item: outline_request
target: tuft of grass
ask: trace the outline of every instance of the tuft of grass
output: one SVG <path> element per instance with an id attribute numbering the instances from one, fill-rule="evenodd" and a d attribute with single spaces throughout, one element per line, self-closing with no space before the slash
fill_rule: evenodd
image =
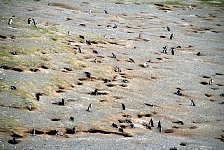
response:
<path id="1" fill-rule="evenodd" d="M 16 128 L 25 126 L 23 124 L 17 121 L 13 118 L 9 117 L 6 117 L 2 118 L 1 116 L 0 121 L 0 129 L 1 129 L 5 131 L 9 131 L 7 132 L 12 131 Z"/>
<path id="2" fill-rule="evenodd" d="M 222 0 L 200 0 L 201 2 L 207 5 L 211 6 L 220 7 L 224 7 L 224 1 Z"/>
<path id="3" fill-rule="evenodd" d="M 0 92 L 4 91 L 6 88 L 7 84 L 2 80 L 0 80 Z"/>
<path id="4" fill-rule="evenodd" d="M 183 3 L 182 0 L 167 0 L 169 1 L 157 2 L 153 2 L 153 4 L 165 5 L 178 6 L 182 6 L 187 5 Z"/>

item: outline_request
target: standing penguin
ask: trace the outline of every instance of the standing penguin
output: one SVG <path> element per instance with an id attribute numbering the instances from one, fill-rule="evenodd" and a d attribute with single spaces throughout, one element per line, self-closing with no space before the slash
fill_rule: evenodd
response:
<path id="1" fill-rule="evenodd" d="M 162 132 L 162 128 L 160 120 L 159 119 L 158 126 L 157 127 L 159 132 Z"/>
<path id="2" fill-rule="evenodd" d="M 92 108 L 92 103 L 90 103 L 86 111 L 90 112 Z"/>
<path id="3" fill-rule="evenodd" d="M 11 25 L 12 23 L 12 18 L 13 17 L 9 18 L 8 23 L 8 25 Z"/>
<path id="4" fill-rule="evenodd" d="M 170 40 L 172 40 L 174 37 L 172 33 L 170 36 Z"/>
<path id="5" fill-rule="evenodd" d="M 125 110 L 125 104 L 121 103 L 122 105 L 122 110 Z"/>
<path id="6" fill-rule="evenodd" d="M 32 20 L 32 18 L 28 18 L 27 22 L 30 26 L 30 24 Z"/>
<path id="7" fill-rule="evenodd" d="M 174 47 L 171 47 L 171 52 L 173 56 L 174 54 Z"/>
<path id="8" fill-rule="evenodd" d="M 195 104 L 193 100 L 189 100 L 191 101 L 191 106 L 195 106 Z"/>

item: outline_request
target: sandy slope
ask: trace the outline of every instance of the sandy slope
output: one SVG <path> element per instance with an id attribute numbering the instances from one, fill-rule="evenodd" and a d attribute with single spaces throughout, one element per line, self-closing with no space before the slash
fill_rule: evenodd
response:
<path id="1" fill-rule="evenodd" d="M 0 87 L 0 149 L 169 149 L 173 147 L 180 149 L 223 149 L 224 131 L 223 125 L 224 121 L 223 97 L 224 89 L 224 48 L 224 27 L 223 8 L 206 5 L 195 1 L 191 1 L 193 8 L 190 12 L 188 5 L 191 3 L 187 1 L 173 5 L 166 2 L 162 5 L 155 5 L 146 1 L 133 2 L 103 1 L 60 1 L 56 2 L 42 1 L 10 1 L 2 0 L 0 4 Z M 145 127 L 152 117 L 155 126 L 150 130 Z M 34 18 L 37 23 L 37 29 L 32 23 L 28 25 L 27 21 L 29 17 Z M 7 142 L 15 136 L 19 144 L 11 144 Z M 76 127 L 77 134 L 69 134 L 67 130 Z M 162 126 L 162 134 L 158 131 L 157 124 L 160 119 Z M 90 103 L 94 104 L 91 112 L 85 111 Z M 112 123 L 117 124 L 124 132 L 112 127 Z M 168 47 L 167 54 L 162 53 L 164 45 Z M 91 78 L 86 77 L 84 72 L 91 72 Z M 32 128 L 37 130 L 35 136 L 31 135 Z M 65 106 L 59 105 L 63 97 L 65 101 Z M 131 127 L 127 120 L 133 121 L 134 128 Z M 191 106 L 190 99 L 194 100 L 196 106 Z M 12 24 L 8 26 L 8 20 L 12 16 Z M 175 54 L 171 55 L 171 47 L 174 47 Z M 126 109 L 122 110 L 121 102 L 125 104 Z M 175 94 L 180 89 L 182 96 Z M 121 72 L 116 72 L 116 66 L 120 68 Z M 96 88 L 99 94 L 92 94 Z M 213 83 L 209 85 L 209 80 L 213 78 Z M 35 95 L 41 94 L 39 101 Z M 116 58 L 112 58 L 112 53 L 116 54 Z M 85 40 L 92 42 L 90 46 Z M 72 115 L 74 121 L 69 120 Z M 70 30 L 72 35 L 67 35 Z M 54 135 L 54 130 L 59 131 Z M 148 67 L 144 67 L 147 61 Z M 13 91 L 12 86 L 17 88 Z M 166 30 L 168 25 L 170 31 Z M 172 33 L 174 38 L 170 39 Z M 104 13 L 104 8 L 108 13 Z"/>

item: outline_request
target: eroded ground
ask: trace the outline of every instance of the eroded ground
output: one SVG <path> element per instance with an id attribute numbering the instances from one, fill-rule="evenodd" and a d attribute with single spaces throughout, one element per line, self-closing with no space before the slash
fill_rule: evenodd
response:
<path id="1" fill-rule="evenodd" d="M 214 2 L 210 3 L 180 1 L 166 2 L 124 1 L 62 1 L 12 1 L 2 0 L 0 6 L 0 92 L 0 149 L 168 149 L 176 147 L 178 149 L 224 149 L 224 131 L 224 111 L 223 107 L 224 101 L 224 52 L 223 45 L 224 33 L 223 3 Z M 33 23 L 27 24 L 27 18 L 34 18 L 37 23 L 37 28 Z M 162 132 L 158 132 L 157 125 L 160 120 L 162 127 Z M 154 127 L 148 127 L 151 118 L 154 123 Z M 163 46 L 167 46 L 167 54 L 163 53 Z M 86 111 L 91 102 L 92 106 L 91 112 Z M 171 47 L 175 48 L 173 56 L 171 53 Z M 122 102 L 127 107 L 122 111 Z M 195 101 L 195 106 L 191 106 L 191 100 Z M 36 134 L 32 135 L 32 129 L 36 129 Z M 8 21 L 12 16 L 12 22 L 9 26 Z M 66 102 L 62 105 L 62 97 Z M 208 83 L 213 78 L 213 84 Z M 181 94 L 176 93 L 179 88 Z M 114 122 L 118 127 L 112 126 Z M 76 132 L 72 130 L 75 126 Z M 14 137 L 16 141 L 11 141 Z M 174 36 L 171 40 L 170 35 Z"/>

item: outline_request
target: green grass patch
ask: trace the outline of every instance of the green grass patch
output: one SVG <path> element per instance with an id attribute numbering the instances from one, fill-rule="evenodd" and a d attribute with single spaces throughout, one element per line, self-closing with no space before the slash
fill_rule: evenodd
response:
<path id="1" fill-rule="evenodd" d="M 224 7 L 224 0 L 200 0 L 201 2 L 207 5 L 211 6 L 220 7 Z"/>

